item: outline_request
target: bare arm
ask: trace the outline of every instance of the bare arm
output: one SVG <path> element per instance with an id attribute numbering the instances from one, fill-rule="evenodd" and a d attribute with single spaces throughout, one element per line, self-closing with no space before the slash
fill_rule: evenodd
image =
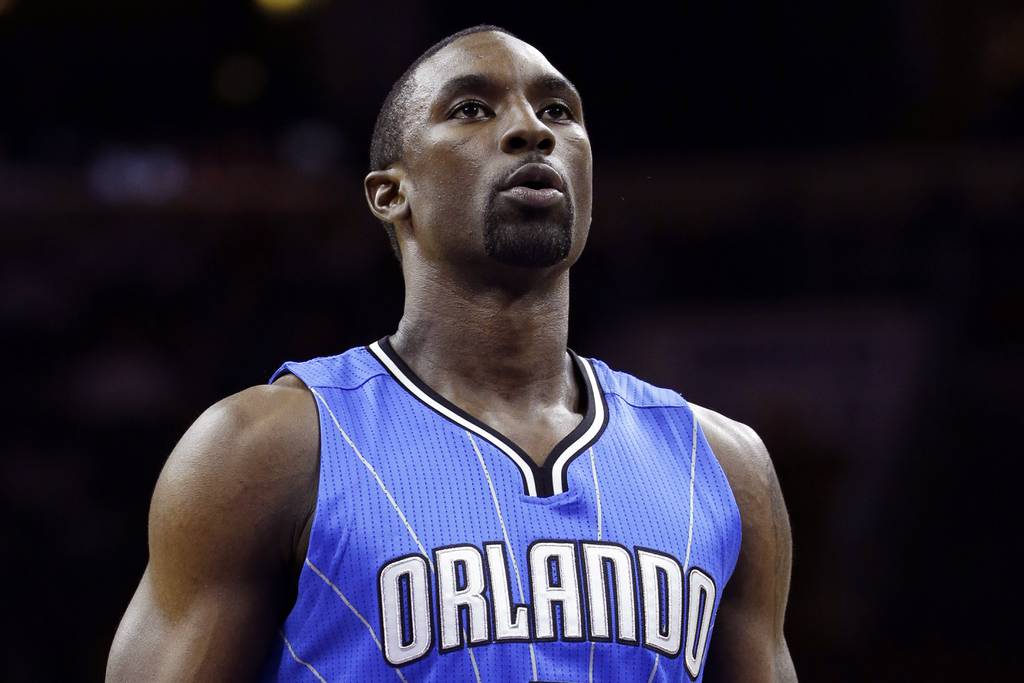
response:
<path id="1" fill-rule="evenodd" d="M 157 482 L 149 515 L 150 561 L 118 630 L 108 659 L 107 681 L 243 680 L 256 674 L 292 597 L 293 569 L 303 531 L 314 505 L 318 457 L 318 425 L 312 397 L 295 378 L 274 386 L 254 387 L 217 403 L 196 420 L 172 452 Z"/>
<path id="2" fill-rule="evenodd" d="M 713 640 L 710 647 L 708 671 L 713 673 L 716 680 L 750 683 L 790 683 L 798 681 L 783 629 L 791 575 L 792 543 L 789 519 L 778 478 L 764 444 L 752 429 L 706 409 L 694 406 L 703 429 L 730 482 L 739 507 L 742 521 L 742 544 L 735 571 L 725 590 L 717 616 Z"/>

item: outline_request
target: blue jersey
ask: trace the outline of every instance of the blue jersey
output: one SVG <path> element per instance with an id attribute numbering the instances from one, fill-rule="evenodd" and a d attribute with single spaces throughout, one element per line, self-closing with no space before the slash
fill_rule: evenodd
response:
<path id="1" fill-rule="evenodd" d="M 294 606 L 282 625 L 263 671 L 265 681 L 472 681 L 547 682 L 701 680 L 718 606 L 740 550 L 740 516 L 731 489 L 689 405 L 678 393 L 649 384 L 570 350 L 586 407 L 583 421 L 537 466 L 518 445 L 431 390 L 396 354 L 386 338 L 335 356 L 285 363 L 270 380 L 291 372 L 309 387 L 318 406 L 320 430 L 319 488 L 306 557 Z"/>

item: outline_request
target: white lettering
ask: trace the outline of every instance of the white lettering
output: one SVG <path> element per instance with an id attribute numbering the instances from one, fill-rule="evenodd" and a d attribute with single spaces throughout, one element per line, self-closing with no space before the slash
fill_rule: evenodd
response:
<path id="1" fill-rule="evenodd" d="M 529 608 L 525 605 L 518 605 L 512 610 L 511 590 L 504 550 L 504 544 L 500 543 L 485 544 L 489 574 L 495 626 L 495 639 L 499 641 L 529 641 Z"/>
<path id="2" fill-rule="evenodd" d="M 469 643 L 474 644 L 489 641 L 488 604 L 483 594 L 486 588 L 481 552 L 470 544 L 434 550 L 437 575 L 440 629 L 440 647 L 442 651 L 457 649 L 463 646 L 464 634 L 459 613 L 463 607 L 467 608 L 469 627 Z M 465 585 L 460 589 L 458 585 L 458 575 L 457 568 L 460 564 L 463 568 Z"/>
<path id="3" fill-rule="evenodd" d="M 535 638 L 539 640 L 556 639 L 553 603 L 561 603 L 562 639 L 583 639 L 581 603 L 575 549 L 573 542 L 537 542 L 530 547 L 529 556 L 532 598 L 533 602 Z M 553 584 L 550 568 L 554 564 L 559 583 Z"/>
<path id="4" fill-rule="evenodd" d="M 380 572 L 379 583 L 382 615 L 383 647 L 384 656 L 390 664 L 397 666 L 410 662 L 424 655 L 431 648 L 431 609 L 426 558 L 417 555 L 398 559 L 384 566 Z M 402 603 L 402 582 L 407 582 L 408 606 Z M 404 626 L 408 610 L 409 633 Z"/>
<path id="5" fill-rule="evenodd" d="M 688 577 L 689 586 L 685 660 L 687 669 L 691 677 L 697 678 L 703 662 L 716 596 L 716 587 L 714 581 L 706 574 L 698 568 L 691 568 Z"/>
<path id="6" fill-rule="evenodd" d="M 609 610 L 611 605 L 610 588 L 606 579 L 605 562 L 610 563 L 612 569 L 617 621 L 617 636 L 619 641 L 637 644 L 636 605 L 631 554 L 626 549 L 616 545 L 601 543 L 582 543 L 582 549 L 586 577 L 589 612 L 590 638 L 597 640 L 611 640 Z"/>
<path id="7" fill-rule="evenodd" d="M 683 611 L 683 583 L 682 568 L 677 560 L 671 556 L 656 552 L 638 549 L 637 554 L 643 600 L 644 646 L 653 649 L 671 657 L 678 655 L 681 647 Z M 659 574 L 665 575 L 665 592 L 662 592 Z"/>

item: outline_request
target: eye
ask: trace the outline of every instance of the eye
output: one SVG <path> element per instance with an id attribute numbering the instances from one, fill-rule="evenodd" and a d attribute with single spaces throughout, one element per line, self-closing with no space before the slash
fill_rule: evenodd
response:
<path id="1" fill-rule="evenodd" d="M 544 108 L 541 113 L 552 111 L 553 113 L 553 120 L 560 121 L 564 121 L 573 120 L 572 112 L 564 105 L 560 103 L 554 103 Z"/>
<path id="2" fill-rule="evenodd" d="M 467 101 L 458 105 L 453 111 L 450 118 L 471 119 L 475 119 L 480 118 L 479 114 L 488 111 L 485 105 L 477 101 Z"/>

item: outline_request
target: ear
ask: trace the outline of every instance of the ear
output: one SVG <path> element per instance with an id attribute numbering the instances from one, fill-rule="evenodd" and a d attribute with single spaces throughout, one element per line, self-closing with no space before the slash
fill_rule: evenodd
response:
<path id="1" fill-rule="evenodd" d="M 402 183 L 404 179 L 404 171 L 396 166 L 383 170 L 370 172 L 364 180 L 365 195 L 371 211 L 377 218 L 394 225 L 409 216 L 410 208 L 405 194 L 402 189 Z"/>

